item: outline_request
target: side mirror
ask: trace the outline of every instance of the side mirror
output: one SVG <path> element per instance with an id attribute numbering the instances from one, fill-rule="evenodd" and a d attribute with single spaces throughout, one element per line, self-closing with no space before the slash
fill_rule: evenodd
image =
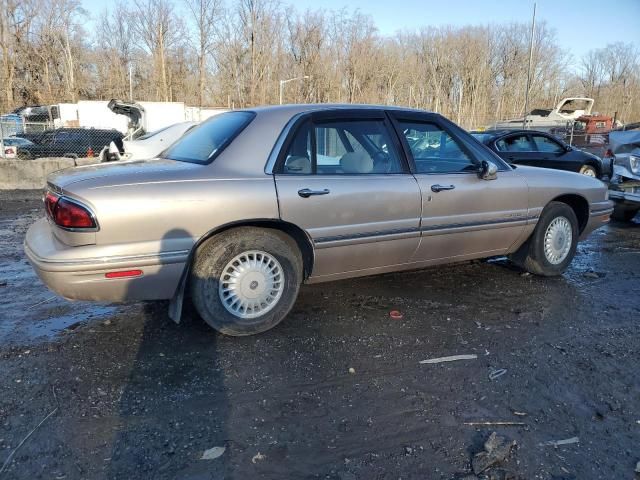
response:
<path id="1" fill-rule="evenodd" d="M 479 178 L 486 180 L 495 180 L 497 177 L 498 168 L 495 164 L 486 160 L 482 160 L 480 168 L 478 174 Z"/>

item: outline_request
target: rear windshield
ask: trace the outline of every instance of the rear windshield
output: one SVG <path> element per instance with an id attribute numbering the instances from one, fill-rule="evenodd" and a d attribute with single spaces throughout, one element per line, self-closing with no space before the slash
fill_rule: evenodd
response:
<path id="1" fill-rule="evenodd" d="M 217 115 L 204 122 L 200 125 L 189 131 L 162 153 L 160 157 L 174 160 L 202 164 L 207 164 L 214 160 L 231 142 L 255 117 L 255 113 L 246 111 L 239 111 L 235 112 L 229 112 Z"/>

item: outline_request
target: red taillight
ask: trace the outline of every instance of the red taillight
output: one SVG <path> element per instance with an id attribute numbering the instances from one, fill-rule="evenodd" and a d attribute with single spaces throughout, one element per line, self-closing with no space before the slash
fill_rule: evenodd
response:
<path id="1" fill-rule="evenodd" d="M 96 226 L 95 222 L 90 213 L 87 209 L 80 205 L 61 197 L 58 201 L 54 211 L 54 220 L 57 225 L 67 228 L 95 228 Z"/>
<path id="2" fill-rule="evenodd" d="M 607 149 L 604 155 L 605 158 L 613 157 L 614 156 L 613 153 L 611 149 Z"/>
<path id="3" fill-rule="evenodd" d="M 109 279 L 122 278 L 130 277 L 134 277 L 142 275 L 142 270 L 136 270 L 121 271 L 109 272 L 105 273 L 105 277 Z"/>
<path id="4" fill-rule="evenodd" d="M 59 196 L 47 190 L 44 200 L 46 212 L 53 221 L 59 226 L 66 228 L 76 228 L 80 229 L 87 228 L 96 228 L 97 225 L 92 215 L 88 209 L 82 205 L 66 198 Z"/>
<path id="5" fill-rule="evenodd" d="M 54 214 L 56 205 L 58 201 L 59 197 L 50 192 L 47 192 L 44 199 L 45 207 L 47 213 L 51 219 L 54 219 Z"/>

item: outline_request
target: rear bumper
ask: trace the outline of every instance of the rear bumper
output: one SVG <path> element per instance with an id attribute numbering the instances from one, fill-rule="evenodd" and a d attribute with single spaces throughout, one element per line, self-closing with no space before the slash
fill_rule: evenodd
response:
<path id="1" fill-rule="evenodd" d="M 38 276 L 51 290 L 68 299 L 119 302 L 169 299 L 173 297 L 188 258 L 189 251 L 161 252 L 140 255 L 119 256 L 115 255 L 87 258 L 72 258 L 72 253 L 86 247 L 71 247 L 63 244 L 54 237 L 46 220 L 42 219 L 31 226 L 27 233 L 24 245 L 26 255 Z M 106 272 L 123 271 L 133 269 L 141 270 L 142 274 L 136 277 L 114 278 L 105 278 Z"/>

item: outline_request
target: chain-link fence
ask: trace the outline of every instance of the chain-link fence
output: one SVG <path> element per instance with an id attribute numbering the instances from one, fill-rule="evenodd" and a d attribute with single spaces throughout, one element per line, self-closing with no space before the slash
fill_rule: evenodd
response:
<path id="1" fill-rule="evenodd" d="M 50 122 L 25 122 L 18 119 L 3 119 L 0 123 L 0 157 L 10 159 L 30 160 L 40 158 L 65 157 L 72 158 L 96 158 L 96 162 L 102 158 L 100 153 L 112 143 L 121 151 L 123 134 L 116 129 L 104 128 L 56 127 Z"/>
<path id="2" fill-rule="evenodd" d="M 123 142 L 124 134 L 119 129 L 108 127 L 98 128 L 95 124 L 88 127 L 80 125 L 59 127 L 53 121 L 33 122 L 26 122 L 18 115 L 3 115 L 0 119 L 0 158 L 29 160 L 38 158 L 49 157 L 94 158 L 98 161 L 112 159 L 107 150 L 123 152 Z M 542 130 L 553 134 L 568 144 L 588 151 L 602 157 L 606 153 L 608 142 L 608 132 L 612 127 L 611 119 L 607 117 L 601 119 L 596 116 L 589 120 L 573 121 L 537 122 L 528 117 L 526 122 L 514 116 L 499 120 L 485 116 L 473 116 L 461 119 L 460 124 L 470 130 L 516 129 Z M 459 120 L 452 117 L 453 122 Z"/>
<path id="3" fill-rule="evenodd" d="M 111 102 L 103 101 L 80 101 L 75 104 L 60 104 L 48 106 L 28 107 L 16 110 L 12 113 L 0 115 L 0 158 L 26 160 L 45 157 L 60 157 L 108 159 L 112 160 L 121 158 L 119 154 L 123 153 L 123 140 L 139 139 L 175 126 L 174 130 L 164 133 L 161 141 L 172 142 L 189 127 L 210 117 L 224 112 L 229 109 L 214 107 L 190 107 L 178 102 L 144 102 L 134 103 L 112 100 Z"/>

